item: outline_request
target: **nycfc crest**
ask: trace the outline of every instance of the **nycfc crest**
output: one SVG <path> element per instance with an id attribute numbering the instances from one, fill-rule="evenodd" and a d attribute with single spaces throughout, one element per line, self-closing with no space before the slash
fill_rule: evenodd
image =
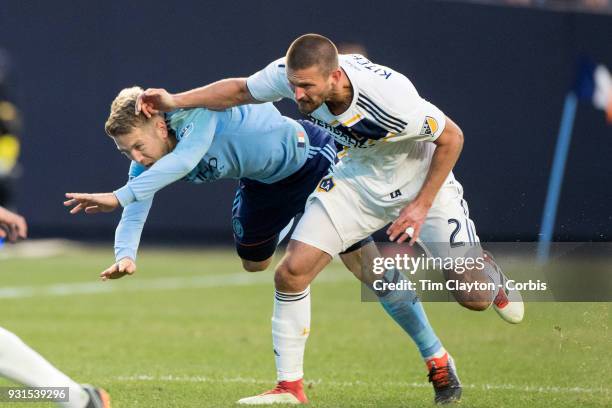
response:
<path id="1" fill-rule="evenodd" d="M 234 218 L 232 221 L 233 230 L 235 235 L 239 238 L 242 238 L 244 233 L 244 230 L 238 218 Z"/>

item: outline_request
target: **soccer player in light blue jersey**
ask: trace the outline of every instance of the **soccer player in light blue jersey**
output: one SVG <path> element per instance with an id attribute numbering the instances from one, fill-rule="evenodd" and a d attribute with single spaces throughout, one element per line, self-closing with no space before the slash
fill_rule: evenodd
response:
<path id="1" fill-rule="evenodd" d="M 224 178 L 239 179 L 239 185 L 232 211 L 232 222 L 237 251 L 247 271 L 263 270 L 268 266 L 278 243 L 280 233 L 293 217 L 303 210 L 308 198 L 336 160 L 332 135 L 308 121 L 296 121 L 282 116 L 271 103 L 238 106 L 221 111 L 202 109 L 181 109 L 149 116 L 135 114 L 136 100 L 143 90 L 135 87 L 122 90 L 112 104 L 106 130 L 122 153 L 132 160 L 128 183 L 113 193 L 85 194 L 68 192 L 66 204 L 73 214 L 83 211 L 89 214 L 112 211 L 120 206 L 125 208 L 115 236 L 116 263 L 101 273 L 103 279 L 119 278 L 136 270 L 136 254 L 142 230 L 155 193 L 167 185 L 180 180 L 195 183 L 210 182 Z M 310 329 L 310 313 L 301 315 L 299 336 L 277 336 L 274 341 L 279 386 L 260 400 L 271 402 L 307 403 L 302 384 L 303 352 L 294 343 L 305 344 Z M 413 340 L 424 358 L 446 352 L 433 330 L 415 293 L 408 291 L 393 291 L 389 293 L 376 293 L 383 308 Z M 362 270 L 362 265 L 372 263 L 363 261 L 378 255 L 375 245 L 367 238 L 346 249 L 340 256 L 347 268 L 370 287 L 374 278 L 370 271 Z M 283 332 L 285 323 L 283 315 L 292 312 L 289 306 L 310 302 L 310 287 L 297 294 L 276 290 L 272 331 Z M 400 274 L 395 270 L 388 270 L 383 278 L 396 281 Z"/>
<path id="2" fill-rule="evenodd" d="M 167 185 L 180 180 L 198 184 L 226 178 L 239 179 L 239 184 L 232 210 L 232 222 L 237 251 L 247 271 L 264 270 L 270 263 L 282 231 L 304 207 L 307 198 L 337 158 L 332 136 L 308 122 L 299 122 L 282 116 L 272 104 L 249 105 L 218 112 L 205 109 L 178 110 L 149 119 L 143 115 L 135 116 L 135 101 L 142 89 L 136 87 L 123 90 L 113 102 L 105 130 L 114 140 L 119 150 L 131 160 L 128 183 L 113 193 L 92 196 L 91 199 L 110 198 L 110 206 L 79 204 L 71 211 L 75 213 L 84 208 L 89 213 L 114 209 L 120 204 L 124 209 L 115 237 L 116 263 L 101 274 L 105 278 L 121 277 L 123 272 L 134 273 L 136 256 L 142 230 L 156 192 Z M 87 196 L 69 195 L 66 205 L 73 205 Z"/>

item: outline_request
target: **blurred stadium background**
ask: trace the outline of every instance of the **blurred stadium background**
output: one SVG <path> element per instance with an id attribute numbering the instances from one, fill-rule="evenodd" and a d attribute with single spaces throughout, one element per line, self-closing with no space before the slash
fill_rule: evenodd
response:
<path id="1" fill-rule="evenodd" d="M 67 238 L 72 244 L 24 244 L 0 249 L 0 326 L 12 330 L 72 377 L 108 388 L 118 407 L 219 407 L 272 384 L 273 362 L 270 347 L 271 273 L 245 274 L 233 252 L 230 213 L 236 183 L 230 180 L 202 186 L 177 183 L 159 193 L 144 231 L 138 276 L 102 285 L 94 278 L 112 262 L 112 240 L 119 214 L 71 217 L 61 204 L 66 191 L 109 191 L 124 184 L 129 165 L 102 131 L 110 103 L 120 88 L 135 85 L 181 91 L 226 77 L 249 75 L 283 54 L 291 40 L 306 31 L 325 34 L 349 51 L 366 52 L 370 58 L 406 74 L 424 97 L 434 102 L 462 127 L 467 141 L 456 172 L 463 185 L 482 241 L 537 241 L 564 103 L 575 84 L 579 61 L 585 58 L 612 68 L 612 7 L 607 0 L 393 1 L 372 5 L 342 1 L 277 2 L 145 1 L 58 2 L 1 0 L 0 15 L 0 204 L 16 209 L 29 220 L 31 238 Z M 466 388 L 463 407 L 511 406 L 611 406 L 610 303 L 528 303 L 526 322 L 511 328 L 492 313 L 473 314 L 452 303 L 426 304 L 431 321 L 457 360 Z M 313 292 L 313 331 L 306 354 L 312 406 L 346 407 L 431 406 L 431 395 L 418 354 L 376 304 L 359 303 L 360 286 L 336 263 L 315 282 Z M 611 241 L 612 232 L 610 166 L 612 129 L 601 110 L 582 100 L 578 105 L 553 235 L 555 241 Z M 299 114 L 290 103 L 280 103 L 282 112 L 295 117 Z"/>
<path id="2" fill-rule="evenodd" d="M 124 86 L 164 87 L 172 91 L 186 90 L 225 77 L 249 75 L 283 54 L 291 40 L 303 32 L 319 32 L 341 43 L 365 48 L 370 58 L 408 75 L 423 96 L 434 102 L 463 128 L 467 142 L 456 171 L 465 188 L 471 211 L 482 240 L 531 241 L 537 240 L 565 94 L 572 88 L 578 60 L 584 56 L 612 68 L 612 18 L 609 7 L 586 9 L 582 1 L 485 2 L 501 4 L 533 3 L 535 7 L 489 6 L 479 2 L 419 1 L 388 2 L 385 7 L 354 7 L 348 2 L 313 1 L 281 6 L 275 2 L 228 3 L 187 1 L 176 4 L 155 1 L 91 2 L 87 6 L 75 1 L 53 2 L 4 0 L 0 14 L 0 43 L 4 59 L 10 58 L 10 71 L 5 80 L 7 90 L 22 116 L 19 182 L 14 184 L 16 206 L 29 220 L 33 237 L 61 237 L 111 241 L 118 214 L 93 217 L 70 217 L 61 205 L 64 191 L 109 191 L 125 183 L 128 164 L 104 134 L 103 127 L 112 98 Z M 612 127 L 607 125 L 602 112 L 585 103 L 578 109 L 555 229 L 555 240 L 610 240 L 612 229 L 610 206 L 612 191 L 609 186 Z M 212 243 L 231 243 L 230 211 L 235 182 L 226 181 L 203 187 L 178 183 L 158 195 L 144 234 L 144 242 L 190 240 Z M 547 3 L 581 6 L 580 12 L 546 7 Z M 297 115 L 291 103 L 280 105 L 285 113 Z"/>

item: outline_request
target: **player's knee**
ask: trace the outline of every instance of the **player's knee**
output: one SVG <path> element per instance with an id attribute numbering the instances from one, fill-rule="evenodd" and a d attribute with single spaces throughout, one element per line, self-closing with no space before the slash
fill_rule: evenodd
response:
<path id="1" fill-rule="evenodd" d="M 290 256 L 285 258 L 279 267 L 279 270 L 282 270 L 284 275 L 286 275 L 292 278 L 298 279 L 304 277 L 308 271 L 304 266 L 308 265 L 301 261 L 294 256 Z"/>
<path id="2" fill-rule="evenodd" d="M 243 261 L 243 269 L 248 272 L 257 272 L 262 271 L 266 269 L 267 265 L 262 265 L 262 263 L 246 261 L 247 262 Z"/>
<path id="3" fill-rule="evenodd" d="M 263 271 L 268 268 L 271 262 L 271 258 L 269 258 L 263 261 L 252 261 L 244 259 L 242 259 L 242 264 L 245 271 L 250 272 L 256 272 Z"/>
<path id="4" fill-rule="evenodd" d="M 474 311 L 484 311 L 488 309 L 491 303 L 490 301 L 484 300 L 463 300 L 458 302 L 459 304 L 468 309 Z"/>
<path id="5" fill-rule="evenodd" d="M 480 290 L 475 289 L 471 290 L 454 291 L 452 292 L 455 298 L 459 304 L 468 309 L 474 311 L 483 311 L 488 309 L 492 301 L 493 295 L 493 291 L 489 290 Z"/>
<path id="6" fill-rule="evenodd" d="M 280 290 L 297 291 L 303 290 L 309 283 L 307 280 L 307 275 L 297 263 L 293 262 L 289 259 L 286 259 L 277 267 L 274 279 L 276 288 Z"/>

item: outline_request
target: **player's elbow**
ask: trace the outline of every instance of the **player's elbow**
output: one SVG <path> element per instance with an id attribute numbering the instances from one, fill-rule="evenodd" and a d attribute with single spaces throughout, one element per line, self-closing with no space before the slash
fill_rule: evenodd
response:
<path id="1" fill-rule="evenodd" d="M 447 127 L 442 134 L 434 143 L 439 147 L 443 147 L 448 151 L 456 152 L 456 154 L 460 154 L 462 150 L 464 142 L 464 138 L 463 133 L 459 127 L 453 124 L 453 126 L 447 126 Z"/>
<path id="2" fill-rule="evenodd" d="M 464 136 L 462 130 L 457 125 L 457 128 L 455 134 L 455 143 L 459 151 L 461 151 L 463 147 L 464 143 Z"/>
<path id="3" fill-rule="evenodd" d="M 463 132 L 459 126 L 453 121 L 447 117 L 446 126 L 441 136 L 438 140 L 438 144 L 445 144 L 454 147 L 456 151 L 461 151 L 463 147 L 464 141 L 464 137 Z"/>
<path id="4" fill-rule="evenodd" d="M 236 94 L 236 105 L 241 105 L 255 102 L 255 100 L 251 94 L 248 88 L 247 83 L 247 78 L 237 78 L 235 83 L 239 91 Z"/>

